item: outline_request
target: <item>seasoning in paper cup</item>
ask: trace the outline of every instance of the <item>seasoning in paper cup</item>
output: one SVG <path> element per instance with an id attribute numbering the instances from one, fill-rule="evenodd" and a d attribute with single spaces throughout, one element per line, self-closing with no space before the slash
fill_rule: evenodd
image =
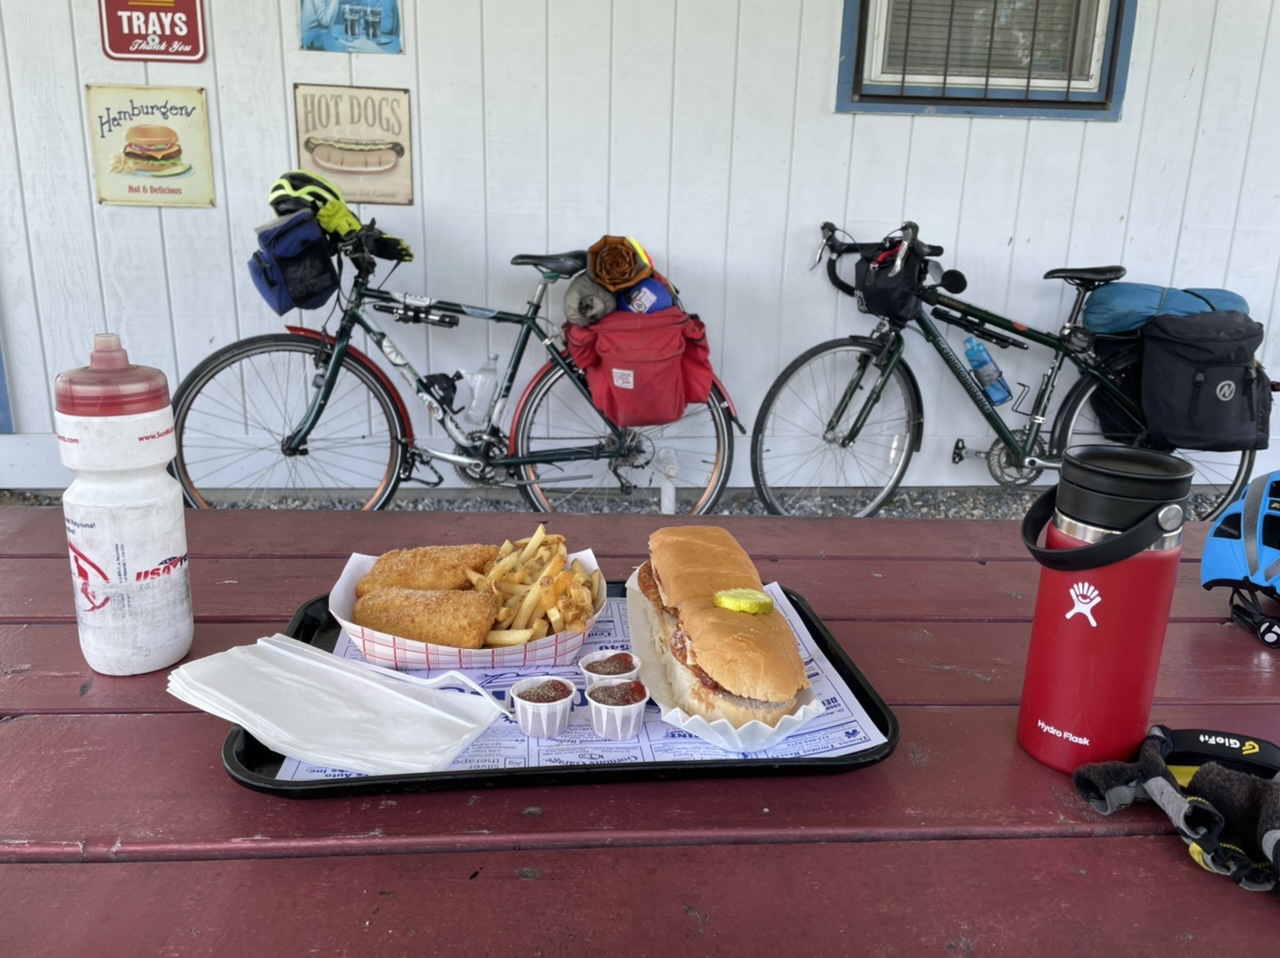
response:
<path id="1" fill-rule="evenodd" d="M 645 684 L 632 679 L 602 679 L 587 690 L 592 728 L 602 738 L 621 741 L 637 737 L 643 724 L 645 707 L 650 696 Z"/>
<path id="2" fill-rule="evenodd" d="M 613 650 L 599 650 L 588 654 L 579 660 L 579 667 L 583 674 L 588 689 L 606 679 L 637 679 L 641 661 L 633 653 Z"/>
<path id="3" fill-rule="evenodd" d="M 511 695 L 519 727 L 530 738 L 552 738 L 562 733 L 568 724 L 575 688 L 563 679 L 551 677 L 530 677 L 517 682 L 512 686 Z"/>

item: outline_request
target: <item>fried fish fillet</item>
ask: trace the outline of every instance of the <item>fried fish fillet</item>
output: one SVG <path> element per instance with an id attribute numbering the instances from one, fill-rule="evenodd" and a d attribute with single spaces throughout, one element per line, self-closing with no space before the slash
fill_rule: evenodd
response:
<path id="1" fill-rule="evenodd" d="M 357 598 L 375 590 L 394 586 L 422 590 L 464 590 L 473 587 L 465 571 L 483 572 L 486 566 L 497 559 L 499 546 L 471 544 L 451 546 L 435 546 L 394 550 L 380 556 L 368 573 L 355 585 Z"/>
<path id="2" fill-rule="evenodd" d="M 468 591 L 420 590 L 393 586 L 372 591 L 357 599 L 352 617 L 355 624 L 418 642 L 462 648 L 476 649 L 483 645 L 498 613 L 498 602 L 488 592 Z"/>

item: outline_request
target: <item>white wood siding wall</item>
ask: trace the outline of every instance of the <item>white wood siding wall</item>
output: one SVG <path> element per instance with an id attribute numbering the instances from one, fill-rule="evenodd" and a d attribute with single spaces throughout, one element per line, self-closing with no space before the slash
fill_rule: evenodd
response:
<path id="1" fill-rule="evenodd" d="M 402 56 L 351 56 L 298 50 L 298 0 L 205 0 L 210 56 L 198 65 L 109 61 L 101 51 L 96 0 L 0 0 L 0 327 L 17 436 L 0 437 L 0 487 L 57 486 L 64 481 L 52 439 L 52 381 L 59 371 L 85 363 L 94 331 L 119 331 L 134 361 L 164 368 L 173 385 L 206 354 L 238 337 L 280 329 L 281 321 L 258 299 L 245 271 L 271 180 L 293 164 L 292 84 L 303 81 L 411 88 L 416 205 L 360 210 L 411 242 L 420 256 L 394 276 L 392 286 L 463 301 L 520 308 L 535 274 L 507 265 L 513 254 L 583 248 L 604 233 L 636 235 L 709 325 L 716 364 L 748 429 L 767 385 L 793 355 L 812 343 L 871 325 L 809 265 L 822 220 L 831 219 L 861 238 L 877 238 L 908 217 L 970 277 L 969 299 L 1053 329 L 1067 304 L 1061 286 L 1039 278 L 1049 268 L 1123 263 L 1135 281 L 1238 289 L 1264 324 L 1274 315 L 1280 251 L 1280 23 L 1275 0 L 1141 0 L 1122 122 L 838 114 L 833 112 L 842 3 L 831 0 L 403 0 L 408 52 Z M 209 102 L 217 200 L 211 211 L 98 206 L 91 178 L 83 88 L 92 83 L 204 86 Z M 942 374 L 939 360 L 914 340 L 908 350 L 925 392 L 927 443 L 907 478 L 908 486 L 989 482 L 980 463 L 949 464 L 955 438 L 984 447 L 993 437 Z M 473 322 L 450 331 L 397 327 L 393 332 L 421 371 L 473 368 L 492 342 L 489 324 Z M 999 352 L 1009 379 L 1037 384 L 1040 359 Z M 750 486 L 746 437 L 740 438 L 733 486 Z M 1268 335 L 1262 360 L 1280 376 L 1280 343 Z"/>

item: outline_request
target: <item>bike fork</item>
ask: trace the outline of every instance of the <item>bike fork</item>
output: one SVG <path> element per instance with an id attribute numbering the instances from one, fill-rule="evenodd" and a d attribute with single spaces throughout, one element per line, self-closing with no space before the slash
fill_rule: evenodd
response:
<path id="1" fill-rule="evenodd" d="M 828 441 L 837 441 L 842 448 L 847 448 L 856 442 L 872 411 L 879 401 L 886 385 L 903 353 L 904 343 L 900 335 L 896 331 L 884 343 L 881 352 L 875 356 L 866 351 L 858 357 L 858 369 L 851 378 L 827 424 L 823 437 Z M 838 434 L 838 424 L 851 404 L 856 392 L 863 388 L 863 381 L 871 364 L 879 368 L 879 375 L 871 385 L 870 390 L 850 427 L 842 436 Z"/>

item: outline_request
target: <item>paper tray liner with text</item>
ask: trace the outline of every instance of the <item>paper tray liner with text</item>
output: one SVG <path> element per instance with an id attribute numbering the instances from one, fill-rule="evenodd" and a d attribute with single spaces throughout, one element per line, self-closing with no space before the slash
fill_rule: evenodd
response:
<path id="1" fill-rule="evenodd" d="M 236 725 L 228 736 L 222 750 L 223 764 L 231 778 L 251 789 L 286 797 L 332 797 L 367 794 L 404 793 L 466 789 L 760 776 L 827 774 L 854 771 L 888 757 L 898 742 L 900 731 L 898 719 L 801 596 L 789 590 L 784 590 L 835 672 L 886 739 L 885 743 L 846 755 L 790 758 L 746 758 L 727 752 L 724 759 L 689 762 L 639 762 L 626 764 L 546 766 L 457 770 L 388 776 L 370 776 L 335 779 L 281 780 L 275 777 L 284 759 Z M 285 631 L 289 636 L 331 652 L 341 633 L 341 625 L 329 614 L 327 593 L 301 605 Z M 620 598 L 625 592 L 624 583 L 609 583 L 608 595 Z"/>

